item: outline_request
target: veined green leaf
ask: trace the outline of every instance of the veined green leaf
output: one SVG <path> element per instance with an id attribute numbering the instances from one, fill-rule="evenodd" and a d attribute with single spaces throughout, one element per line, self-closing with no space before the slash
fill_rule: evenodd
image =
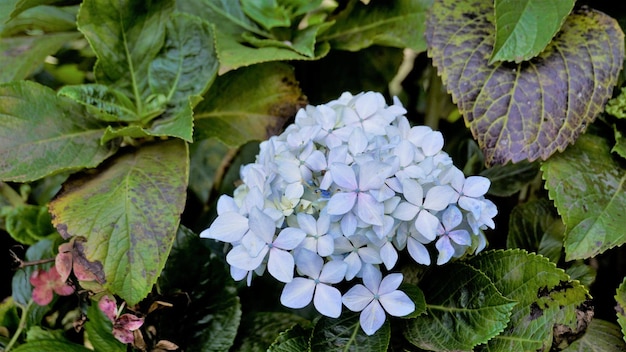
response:
<path id="1" fill-rule="evenodd" d="M 0 68 L 0 83 L 8 82 L 27 78 L 31 74 L 41 65 L 46 57 L 55 53 L 65 44 L 73 40 L 80 38 L 80 33 L 61 33 L 47 34 L 39 36 L 24 36 L 9 38 L 0 38 Z"/>
<path id="2" fill-rule="evenodd" d="M 63 0 L 19 0 L 15 5 L 14 10 L 10 13 L 10 17 L 13 18 L 25 11 L 31 8 L 42 5 L 49 5 L 57 3 L 63 2 Z"/>
<path id="3" fill-rule="evenodd" d="M 557 327 L 560 334 L 576 335 L 584 331 L 593 314 L 592 308 L 586 303 L 590 298 L 585 288 L 576 281 L 571 281 L 567 274 L 546 258 L 520 250 L 509 250 L 505 251 L 492 251 L 484 252 L 466 262 L 486 275 L 502 295 L 517 302 L 513 309 L 508 325 L 504 331 L 476 350 L 481 351 L 529 351 L 548 350 L 553 342 L 554 333 Z"/>
<path id="4" fill-rule="evenodd" d="M 176 4 L 177 10 L 197 16 L 214 25 L 222 32 L 234 37 L 240 36 L 243 32 L 247 31 L 259 34 L 268 34 L 260 29 L 251 19 L 247 17 L 241 7 L 240 1 L 224 0 L 177 0 Z"/>
<path id="5" fill-rule="evenodd" d="M 234 71 L 218 78 L 203 100 L 195 109 L 195 139 L 199 140 L 212 137 L 217 137 L 227 145 L 235 147 L 252 140 L 263 140 L 279 131 L 287 119 L 294 116 L 297 110 L 305 104 L 305 100 L 296 82 L 292 68 L 286 65 L 278 63 L 268 63 Z M 249 83 L 255 81 L 255 86 Z"/>
<path id="6" fill-rule="evenodd" d="M 626 344 L 624 343 L 623 336 L 619 329 L 619 327 L 612 323 L 598 319 L 593 319 L 587 327 L 585 334 L 580 338 L 573 342 L 566 348 L 561 351 L 566 352 L 618 352 L 626 350 Z"/>
<path id="7" fill-rule="evenodd" d="M 190 145 L 190 177 L 189 188 L 204 204 L 208 204 L 210 194 L 214 187 L 218 188 L 226 170 L 230 166 L 230 162 L 237 149 L 229 147 L 216 138 L 210 138 L 197 141 Z"/>
<path id="8" fill-rule="evenodd" d="M 518 63 L 536 56 L 546 47 L 560 28 L 574 6 L 575 0 L 554 0 L 550 1 L 534 0 L 495 0 L 495 20 L 496 36 L 494 48 L 490 60 L 490 64 L 497 61 L 514 61 Z"/>
<path id="9" fill-rule="evenodd" d="M 99 308 L 97 302 L 92 302 L 87 311 L 87 315 L 88 319 L 85 325 L 85 330 L 88 335 L 89 341 L 94 347 L 95 351 L 120 352 L 125 352 L 127 349 L 125 344 L 123 344 L 114 337 L 112 332 L 113 328 L 113 324 L 103 312 Z"/>
<path id="10" fill-rule="evenodd" d="M 286 8 L 278 4 L 276 0 L 240 0 L 242 9 L 246 15 L 261 25 L 266 29 L 269 30 L 276 27 L 289 27 L 291 23 L 290 15 Z"/>
<path id="11" fill-rule="evenodd" d="M 426 301 L 427 314 L 408 321 L 404 333 L 408 341 L 420 348 L 430 350 L 470 350 L 479 344 L 484 343 L 501 332 L 506 327 L 512 310 L 516 303 L 502 296 L 490 280 L 481 272 L 467 265 L 454 263 L 438 269 L 433 275 L 423 280 L 422 287 Z"/>
<path id="12" fill-rule="evenodd" d="M 103 125 L 88 114 L 84 107 L 65 98 L 59 97 L 51 89 L 32 82 L 22 81 L 0 85 L 0 180 L 23 182 L 32 181 L 60 171 L 94 167 L 113 154 L 118 146 L 112 143 L 100 145 L 99 141 L 104 131 Z"/>
<path id="13" fill-rule="evenodd" d="M 126 95 L 114 88 L 105 85 L 97 84 L 81 84 L 83 85 L 64 86 L 59 90 L 57 94 L 67 97 L 87 107 L 89 111 L 102 120 L 111 122 L 122 121 L 137 121 L 142 117 L 137 115 L 135 110 L 135 106 Z"/>
<path id="14" fill-rule="evenodd" d="M 359 320 L 359 313 L 343 312 L 340 318 L 334 319 L 322 316 L 315 324 L 311 338 L 311 352 L 324 352 L 334 350 L 358 352 L 384 352 L 388 351 L 391 334 L 391 330 L 388 316 L 381 328 L 372 335 L 367 335 L 362 329 Z"/>
<path id="15" fill-rule="evenodd" d="M 539 168 L 540 166 L 538 162 L 532 162 L 522 161 L 517 163 L 508 163 L 504 165 L 495 165 L 480 172 L 480 175 L 489 178 L 491 182 L 488 194 L 503 197 L 511 196 L 519 191 L 536 177 L 539 172 Z"/>
<path id="16" fill-rule="evenodd" d="M 507 248 L 517 248 L 540 254 L 548 258 L 554 263 L 558 263 L 563 245 L 563 233 L 564 228 L 561 220 L 551 202 L 545 199 L 539 199 L 515 206 L 513 209 L 509 218 L 509 232 L 507 238 Z"/>
<path id="17" fill-rule="evenodd" d="M 99 83 L 110 85 L 124 92 L 134 100 L 139 115 L 143 115 L 144 111 L 143 104 L 151 93 L 149 88 L 148 75 L 150 64 L 162 48 L 165 37 L 165 28 L 163 24 L 167 22 L 174 8 L 174 0 L 157 0 L 148 2 L 129 0 L 85 0 L 81 6 L 78 16 L 78 27 L 88 40 L 98 59 L 94 70 Z"/>
<path id="18" fill-rule="evenodd" d="M 626 279 L 625 277 L 621 284 L 618 288 L 616 292 L 615 299 L 617 303 L 616 312 L 617 310 L 617 321 L 620 326 L 624 341 L 626 341 Z"/>
<path id="19" fill-rule="evenodd" d="M 19 0 L 7 0 L 3 1 L 0 1 L 0 29 L 4 23 L 9 20 L 11 16 L 10 16 Z"/>
<path id="20" fill-rule="evenodd" d="M 319 41 L 329 41 L 334 49 L 357 51 L 372 45 L 381 45 L 412 49 L 418 52 L 426 51 L 426 42 L 424 38 L 426 15 L 434 0 L 397 0 L 392 2 L 373 2 L 367 5 L 357 1 L 353 8 L 349 8 L 337 18 L 336 24 L 326 33 L 322 35 Z"/>
<path id="21" fill-rule="evenodd" d="M 38 340 L 30 342 L 20 345 L 11 351 L 18 352 L 30 352 L 53 351 L 76 352 L 93 352 L 93 351 L 81 345 L 76 344 L 68 342 L 57 340 Z"/>
<path id="22" fill-rule="evenodd" d="M 31 245 L 52 234 L 55 230 L 50 223 L 51 219 L 46 207 L 25 204 L 20 206 L 10 207 L 6 207 L 0 210 L 0 217 L 5 216 L 5 228 L 12 238 L 22 244 Z"/>
<path id="23" fill-rule="evenodd" d="M 96 174 L 85 174 L 67 182 L 64 188 L 50 204 L 50 211 L 53 217 L 53 223 L 64 237 L 83 236 L 88 240 L 84 244 L 86 257 L 89 261 L 102 263 L 108 288 L 131 305 L 138 303 L 149 293 L 161 272 L 171 248 L 185 203 L 189 168 L 187 144 L 176 139 L 149 145 L 117 157 L 101 167 Z"/>
<path id="24" fill-rule="evenodd" d="M 565 244 L 566 260 L 581 259 L 592 257 L 614 247 L 626 243 L 626 219 L 624 215 L 624 204 L 626 204 L 626 171 L 611 155 L 606 140 L 598 136 L 584 135 L 571 147 L 564 152 L 549 159 L 542 166 L 543 174 L 550 197 L 554 202 L 566 225 Z"/>
<path id="25" fill-rule="evenodd" d="M 275 341 L 267 350 L 269 352 L 295 352 L 310 351 L 310 339 L 313 328 L 306 329 L 296 324 L 295 326 L 280 334 Z"/>
<path id="26" fill-rule="evenodd" d="M 238 350 L 253 352 L 261 352 L 266 351 L 271 344 L 278 339 L 280 334 L 296 326 L 302 326 L 308 329 L 310 324 L 308 320 L 294 314 L 279 312 L 256 312 L 244 317 L 240 331 L 243 340 Z"/>
<path id="27" fill-rule="evenodd" d="M 624 60 L 624 35 L 616 21 L 605 14 L 585 8 L 575 11 L 567 18 L 560 32 L 538 56 L 531 60 L 519 64 L 503 63 L 489 64 L 489 58 L 493 50 L 495 37 L 493 2 L 489 0 L 458 1 L 452 0 L 435 0 L 428 19 L 426 37 L 433 62 L 484 153 L 487 165 L 502 164 L 511 161 L 546 159 L 557 151 L 562 151 L 579 136 L 603 109 L 605 103 L 611 94 Z"/>
<path id="28" fill-rule="evenodd" d="M 60 7 L 43 5 L 32 8 L 25 11 L 13 18 L 5 24 L 0 23 L 0 37 L 8 37 L 13 36 L 19 33 L 23 33 L 35 30 L 41 31 L 46 33 L 61 32 L 70 32 L 76 30 L 76 14 L 78 10 L 78 6 L 70 6 Z"/>

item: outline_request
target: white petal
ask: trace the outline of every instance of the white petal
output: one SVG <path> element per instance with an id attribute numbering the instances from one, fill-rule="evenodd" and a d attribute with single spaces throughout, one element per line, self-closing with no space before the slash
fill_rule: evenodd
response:
<path id="1" fill-rule="evenodd" d="M 444 144 L 443 136 L 440 132 L 436 131 L 432 131 L 424 136 L 421 147 L 424 152 L 425 156 L 432 156 L 439 152 L 442 148 Z"/>
<path id="2" fill-rule="evenodd" d="M 357 221 L 358 223 L 356 216 L 351 212 L 346 213 L 341 219 L 340 226 L 342 232 L 344 236 L 349 237 L 351 237 L 355 233 L 357 226 Z"/>
<path id="3" fill-rule="evenodd" d="M 292 183 L 288 185 L 285 189 L 285 197 L 289 199 L 300 199 L 304 193 L 304 188 L 301 183 L 297 182 L 298 183 Z"/>
<path id="4" fill-rule="evenodd" d="M 339 290 L 331 286 L 324 284 L 317 284 L 315 291 L 314 300 L 314 305 L 318 312 L 326 316 L 333 318 L 338 318 L 341 313 L 342 298 Z"/>
<path id="5" fill-rule="evenodd" d="M 463 194 L 470 197 L 478 197 L 482 196 L 487 193 L 490 186 L 490 181 L 488 178 L 480 176 L 469 176 L 465 181 L 463 187 Z"/>
<path id="6" fill-rule="evenodd" d="M 338 192 L 333 195 L 326 205 L 326 209 L 329 215 L 342 215 L 347 213 L 353 208 L 356 201 L 357 197 L 356 193 L 352 192 Z"/>
<path id="7" fill-rule="evenodd" d="M 358 185 L 361 190 L 368 190 L 377 189 L 382 187 L 386 179 L 391 176 L 392 173 L 391 166 L 385 163 L 380 162 L 376 161 L 371 161 L 362 165 L 359 171 L 359 183 Z"/>
<path id="8" fill-rule="evenodd" d="M 353 169 L 349 166 L 345 164 L 339 163 L 333 163 L 330 172 L 331 172 L 333 181 L 341 188 L 348 190 L 353 190 L 357 189 L 358 185 L 356 180 L 356 176 Z"/>
<path id="9" fill-rule="evenodd" d="M 283 289 L 280 299 L 281 303 L 286 307 L 298 309 L 304 307 L 310 303 L 315 289 L 315 282 L 312 280 L 299 277 L 295 277 L 291 282 L 287 283 Z"/>
<path id="10" fill-rule="evenodd" d="M 386 317 L 385 313 L 379 302 L 376 300 L 370 303 L 361 313 L 360 318 L 360 323 L 363 330 L 367 335 L 372 335 L 384 324 Z"/>
<path id="11" fill-rule="evenodd" d="M 248 252 L 251 257 L 257 257 L 261 251 L 267 247 L 267 243 L 260 238 L 254 233 L 250 230 L 242 239 L 240 243 Z"/>
<path id="12" fill-rule="evenodd" d="M 217 206 L 217 213 L 221 215 L 227 212 L 237 212 L 240 210 L 239 209 L 235 202 L 233 198 L 227 195 L 223 195 L 218 199 Z"/>
<path id="13" fill-rule="evenodd" d="M 272 276 L 273 276 L 279 281 L 287 283 L 293 280 L 294 268 L 294 259 L 291 253 L 277 248 L 271 248 L 270 251 L 268 263 L 268 270 Z"/>
<path id="14" fill-rule="evenodd" d="M 374 296 L 371 291 L 361 284 L 357 284 L 354 286 L 343 295 L 342 301 L 345 306 L 352 311 L 356 312 L 361 311 L 372 301 Z"/>
<path id="15" fill-rule="evenodd" d="M 421 210 L 415 222 L 415 227 L 420 233 L 425 238 L 430 241 L 434 240 L 436 237 L 437 229 L 440 224 L 439 219 L 428 211 L 426 210 Z"/>
<path id="16" fill-rule="evenodd" d="M 458 203 L 460 207 L 468 211 L 476 218 L 480 218 L 481 212 L 483 205 L 483 201 L 477 199 L 464 196 L 462 196 L 461 198 L 460 196 Z"/>
<path id="17" fill-rule="evenodd" d="M 426 197 L 424 201 L 424 207 L 431 210 L 440 211 L 444 209 L 451 203 L 455 202 L 458 196 L 454 189 L 449 186 L 433 186 L 427 193 Z"/>
<path id="18" fill-rule="evenodd" d="M 267 243 L 272 243 L 276 230 L 276 225 L 272 218 L 262 212 L 257 208 L 255 207 L 251 209 L 249 217 L 249 224 L 250 228 L 253 232 Z"/>
<path id="19" fill-rule="evenodd" d="M 320 274 L 319 279 L 321 282 L 333 284 L 341 282 L 345 276 L 346 271 L 348 266 L 344 261 L 338 260 L 331 260 L 324 265 Z"/>
<path id="20" fill-rule="evenodd" d="M 383 246 L 381 248 L 380 252 L 380 256 L 386 268 L 389 270 L 393 268 L 397 262 L 398 258 L 398 253 L 390 241 Z"/>
<path id="21" fill-rule="evenodd" d="M 307 234 L 299 228 L 287 227 L 281 231 L 276 239 L 274 240 L 272 245 L 275 247 L 286 250 L 291 250 L 297 247 L 303 241 Z"/>
<path id="22" fill-rule="evenodd" d="M 334 240 L 331 235 L 326 235 L 319 237 L 317 240 L 317 252 L 319 255 L 324 257 L 329 256 L 334 252 Z"/>
<path id="23" fill-rule="evenodd" d="M 209 228 L 201 232 L 200 237 L 215 239 L 220 241 L 232 243 L 241 240 L 242 236 L 248 231 L 249 227 L 247 218 L 235 212 L 225 212 L 217 217 Z"/>
<path id="24" fill-rule="evenodd" d="M 323 259 L 318 255 L 314 252 L 307 250 L 299 250 L 294 253 L 295 259 L 295 263 L 300 273 L 314 279 L 318 278 L 324 264 Z"/>
<path id="25" fill-rule="evenodd" d="M 391 315 L 399 317 L 407 315 L 411 313 L 415 310 L 415 305 L 413 301 L 402 291 L 397 290 L 380 296 L 379 300 L 385 311 Z"/>
<path id="26" fill-rule="evenodd" d="M 266 254 L 268 250 L 266 246 L 257 257 L 251 257 L 245 247 L 241 245 L 239 245 L 232 248 L 227 255 L 226 258 L 227 263 L 238 268 L 249 271 L 254 270 L 259 267 L 264 259 Z"/>
<path id="27" fill-rule="evenodd" d="M 408 202 L 399 203 L 395 210 L 392 212 L 392 216 L 397 219 L 403 221 L 409 221 L 415 218 L 420 208 Z"/>
<path id="28" fill-rule="evenodd" d="M 417 181 L 410 179 L 403 179 L 402 182 L 402 188 L 404 196 L 409 202 L 417 206 L 422 205 L 423 201 L 423 190 Z"/>
<path id="29" fill-rule="evenodd" d="M 348 143 L 348 149 L 352 155 L 356 155 L 362 153 L 366 149 L 368 145 L 368 141 L 366 136 L 362 129 L 356 127 L 352 132 L 349 138 Z"/>
<path id="30" fill-rule="evenodd" d="M 359 193 L 357 197 L 357 213 L 360 219 L 364 222 L 368 224 L 380 226 L 383 226 L 384 207 L 383 203 L 379 202 L 371 195 L 367 193 Z"/>
<path id="31" fill-rule="evenodd" d="M 446 236 L 442 236 L 436 243 L 435 245 L 439 253 L 437 261 L 437 265 L 441 265 L 447 263 L 451 258 L 454 254 L 455 251 L 453 247 L 450 242 L 450 239 Z"/>
<path id="32" fill-rule="evenodd" d="M 298 213 L 297 216 L 298 225 L 306 234 L 315 235 L 317 234 L 316 221 L 314 217 L 312 215 L 304 213 Z"/>
<path id="33" fill-rule="evenodd" d="M 401 140 L 398 144 L 394 150 L 394 154 L 398 156 L 400 160 L 400 166 L 406 166 L 413 162 L 415 146 L 407 140 Z"/>
<path id="34" fill-rule="evenodd" d="M 369 117 L 375 113 L 378 109 L 378 105 L 379 101 L 376 96 L 376 93 L 372 92 L 368 92 L 356 98 L 355 105 L 355 109 L 361 119 L 365 119 Z"/>
<path id="35" fill-rule="evenodd" d="M 407 248 L 411 257 L 418 263 L 425 265 L 430 265 L 431 262 L 429 253 L 425 246 L 413 238 L 409 237 L 407 241 Z"/>
<path id="36" fill-rule="evenodd" d="M 308 168 L 315 172 L 318 172 L 322 170 L 326 169 L 326 159 L 324 155 L 321 151 L 317 150 L 315 150 L 309 156 L 306 160 L 305 162 Z"/>
<path id="37" fill-rule="evenodd" d="M 366 265 L 363 271 L 363 275 L 362 279 L 365 286 L 368 289 L 374 294 L 378 294 L 380 283 L 381 285 L 382 274 L 379 269 L 378 269 L 372 265 Z"/>

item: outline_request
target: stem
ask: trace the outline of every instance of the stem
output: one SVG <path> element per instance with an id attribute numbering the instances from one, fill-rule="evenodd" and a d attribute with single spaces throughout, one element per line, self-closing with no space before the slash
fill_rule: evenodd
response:
<path id="1" fill-rule="evenodd" d="M 26 326 L 26 322 L 28 317 L 28 313 L 33 303 L 33 299 L 30 299 L 26 307 L 22 310 L 22 314 L 18 327 L 13 336 L 7 345 L 4 350 L 4 352 L 9 352 L 12 347 L 17 341 L 17 340 Z"/>
<path id="2" fill-rule="evenodd" d="M 7 184 L 3 182 L 0 182 L 0 196 L 2 196 L 8 200 L 11 205 L 16 206 L 23 205 L 24 201 L 20 195 L 12 188 Z"/>
<path id="3" fill-rule="evenodd" d="M 344 352 L 346 352 L 348 351 L 350 347 L 352 342 L 355 341 L 358 330 L 360 327 L 360 323 L 358 320 L 357 322 L 350 338 L 346 344 L 346 346 L 344 350 Z"/>
<path id="4" fill-rule="evenodd" d="M 44 259 L 29 261 L 20 261 L 19 270 L 28 266 L 32 266 L 49 263 L 55 261 L 55 258 L 48 258 Z"/>

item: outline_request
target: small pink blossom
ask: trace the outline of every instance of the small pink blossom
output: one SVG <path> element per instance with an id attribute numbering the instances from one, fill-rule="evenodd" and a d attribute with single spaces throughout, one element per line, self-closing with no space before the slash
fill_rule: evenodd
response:
<path id="1" fill-rule="evenodd" d="M 121 342 L 127 344 L 134 342 L 134 336 L 133 331 L 137 330 L 144 324 L 144 318 L 135 316 L 134 314 L 127 313 L 119 315 L 120 312 L 117 307 L 115 300 L 109 296 L 103 296 L 100 300 L 98 304 L 99 309 L 113 322 L 113 330 L 112 332 L 114 337 Z"/>
<path id="2" fill-rule="evenodd" d="M 67 284 L 66 281 L 61 278 L 55 266 L 52 266 L 48 271 L 40 269 L 33 272 L 30 278 L 30 282 L 34 287 L 32 294 L 32 298 L 35 303 L 42 306 L 48 305 L 53 300 L 53 292 L 56 292 L 58 295 L 65 296 L 71 295 L 75 291 L 74 287 Z"/>

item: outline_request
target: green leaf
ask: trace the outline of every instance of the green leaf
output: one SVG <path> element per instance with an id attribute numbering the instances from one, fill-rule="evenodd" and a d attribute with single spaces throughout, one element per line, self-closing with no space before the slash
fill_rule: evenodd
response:
<path id="1" fill-rule="evenodd" d="M 194 139 L 200 140 L 212 137 L 216 137 L 229 146 L 236 147 L 252 140 L 264 140 L 280 131 L 284 123 L 290 118 L 294 116 L 297 110 L 305 104 L 305 99 L 295 80 L 293 69 L 285 64 L 275 63 L 271 63 L 238 70 L 218 78 L 203 100 L 195 109 L 195 132 Z M 252 86 L 249 82 L 256 82 Z"/>
<path id="2" fill-rule="evenodd" d="M 355 313 L 345 312 L 339 318 L 334 319 L 322 316 L 315 324 L 311 338 L 311 352 L 322 352 L 336 350 L 344 351 L 375 352 L 384 352 L 388 351 L 391 333 L 390 323 L 388 316 L 383 326 L 372 335 L 368 336 L 361 328 L 359 320 L 359 314 Z"/>
<path id="3" fill-rule="evenodd" d="M 87 107 L 88 111 L 101 120 L 111 122 L 124 121 L 128 122 L 141 120 L 141 116 L 138 116 L 135 110 L 135 106 L 124 93 L 112 87 L 99 84 L 83 84 L 72 86 L 63 86 L 58 92 L 59 95 L 67 97 Z"/>
<path id="4" fill-rule="evenodd" d="M 616 246 L 626 243 L 626 218 L 624 214 L 624 204 L 626 204 L 626 170 L 612 158 L 606 140 L 598 136 L 584 135 L 575 144 L 564 152 L 549 159 L 542 166 L 543 174 L 550 197 L 554 202 L 566 225 L 565 244 L 566 260 L 581 259 L 592 257 Z"/>
<path id="5" fill-rule="evenodd" d="M 33 272 L 38 269 L 49 269 L 52 265 L 52 263 L 48 263 L 37 266 L 27 266 L 16 271 L 12 279 L 12 296 L 15 302 L 16 303 L 25 307 L 31 299 L 33 288 L 29 281 Z M 46 238 L 30 246 L 27 250 L 25 256 L 25 261 L 34 261 L 44 259 L 54 258 L 54 251 L 56 248 L 54 238 Z"/>
<path id="6" fill-rule="evenodd" d="M 495 18 L 496 36 L 494 48 L 490 60 L 490 64 L 497 61 L 514 61 L 518 63 L 536 56 L 547 46 L 560 28 L 574 6 L 575 0 L 556 0 L 552 1 L 530 0 L 495 0 Z"/>
<path id="7" fill-rule="evenodd" d="M 567 348 L 563 349 L 564 352 L 618 352 L 626 350 L 626 345 L 623 340 L 623 336 L 619 329 L 619 327 L 612 323 L 598 319 L 593 319 L 590 323 L 585 333 L 582 337 L 570 344 Z"/>
<path id="8" fill-rule="evenodd" d="M 88 339 L 96 351 L 119 352 L 124 352 L 127 350 L 126 345 L 117 340 L 113 335 L 113 324 L 103 312 L 99 308 L 97 302 L 93 301 L 87 310 L 87 315 L 88 319 L 85 325 L 85 330 L 88 335 Z"/>
<path id="9" fill-rule="evenodd" d="M 85 256 L 89 261 L 102 263 L 106 280 L 106 286 L 132 306 L 148 295 L 161 272 L 171 248 L 185 203 L 189 168 L 187 144 L 176 139 L 164 142 L 146 145 L 115 158 L 98 169 L 97 173 L 80 175 L 65 183 L 64 188 L 50 204 L 50 211 L 53 217 L 53 223 L 63 237 L 82 236 L 88 239 L 85 245 Z"/>
<path id="10" fill-rule="evenodd" d="M 295 31 L 292 40 L 264 39 L 260 39 L 247 32 L 242 34 L 242 38 L 247 42 L 259 48 L 282 48 L 292 50 L 309 58 L 315 58 L 315 46 L 317 42 L 317 37 L 319 33 L 323 32 L 328 28 L 332 26 L 334 22 L 331 21 L 309 26 L 304 29 Z"/>
<path id="11" fill-rule="evenodd" d="M 614 125 L 614 133 L 615 143 L 611 150 L 612 154 L 613 153 L 619 154 L 618 155 L 623 158 L 626 158 L 626 138 L 620 130 L 619 131 L 616 125 Z"/>
<path id="12" fill-rule="evenodd" d="M 207 247 L 205 242 L 187 228 L 180 226 L 171 252 L 159 282 L 161 292 L 174 294 L 179 298 L 174 302 L 174 309 L 159 323 L 162 328 L 160 333 L 167 339 L 181 345 L 184 350 L 195 351 L 226 351 L 232 346 L 239 327 L 241 316 L 241 304 L 234 284 L 222 260 Z M 188 280 L 192 277 L 201 278 L 200 280 Z"/>
<path id="13" fill-rule="evenodd" d="M 245 14 L 268 30 L 269 30 L 275 27 L 289 27 L 291 23 L 289 13 L 285 7 L 279 6 L 276 0 L 241 0 L 241 7 Z"/>
<path id="14" fill-rule="evenodd" d="M 513 209 L 509 218 L 509 232 L 507 238 L 507 248 L 511 249 L 516 248 L 522 249 L 532 252 L 536 252 L 548 258 L 554 263 L 558 263 L 563 245 L 563 227 L 562 222 L 551 202 L 545 199 L 539 199 L 515 206 Z"/>
<path id="15" fill-rule="evenodd" d="M 428 18 L 426 37 L 433 62 L 484 153 L 487 165 L 502 164 L 511 161 L 546 159 L 557 151 L 562 151 L 577 138 L 603 109 L 605 103 L 611 94 L 624 60 L 624 35 L 616 21 L 603 13 L 586 8 L 575 11 L 568 17 L 560 32 L 539 56 L 529 61 L 518 64 L 500 63 L 489 65 L 488 61 L 494 46 L 494 27 L 493 2 L 489 0 L 459 1 L 451 0 L 436 0 Z"/>
<path id="16" fill-rule="evenodd" d="M 10 38 L 0 38 L 0 52 L 3 53 L 0 57 L 0 83 L 8 82 L 18 80 L 25 79 L 42 65 L 46 57 L 55 53 L 65 44 L 80 37 L 80 33 L 56 33 L 37 36 L 22 36 Z"/>
<path id="17" fill-rule="evenodd" d="M 585 288 L 576 281 L 572 281 L 564 272 L 546 258 L 519 250 L 509 250 L 505 251 L 492 251 L 484 252 L 469 260 L 469 264 L 489 277 L 495 286 L 502 295 L 517 302 L 513 309 L 509 323 L 504 331 L 489 341 L 479 350 L 492 351 L 525 351 L 548 350 L 554 339 L 560 338 L 561 334 L 554 335 L 555 328 L 566 336 L 576 335 L 582 332 L 593 315 L 592 310 L 586 303 L 590 298 Z"/>
<path id="18" fill-rule="evenodd" d="M 454 263 L 443 267 L 437 270 L 430 276 L 421 281 L 426 301 L 427 314 L 408 321 L 404 333 L 409 342 L 420 348 L 430 350 L 470 350 L 479 344 L 484 343 L 501 332 L 507 324 L 512 310 L 516 303 L 502 296 L 488 277 L 479 271 L 467 265 Z"/>
<path id="19" fill-rule="evenodd" d="M 502 197 L 508 197 L 518 192 L 536 177 L 539 172 L 540 163 L 532 162 L 522 161 L 518 163 L 508 163 L 504 165 L 495 165 L 481 172 L 480 175 L 489 178 L 492 183 L 488 192 L 491 195 Z"/>
<path id="20" fill-rule="evenodd" d="M 190 177 L 189 188 L 204 204 L 208 203 L 210 194 L 214 188 L 218 189 L 225 172 L 230 165 L 230 162 L 233 157 L 236 150 L 227 146 L 215 138 L 208 138 L 196 142 L 190 145 Z"/>
<path id="21" fill-rule="evenodd" d="M 310 351 L 310 337 L 311 339 L 312 328 L 305 329 L 299 325 L 296 325 L 280 334 L 276 340 L 267 350 L 269 352 L 295 352 Z"/>
<path id="22" fill-rule="evenodd" d="M 99 140 L 104 131 L 104 127 L 87 113 L 83 107 L 66 98 L 58 97 L 51 89 L 32 82 L 22 81 L 0 85 L 0 180 L 26 182 L 38 179 L 61 171 L 95 167 L 115 152 L 117 145 L 112 143 L 100 145 Z"/>
<path id="23" fill-rule="evenodd" d="M 626 340 L 626 279 L 625 277 L 621 284 L 618 288 L 616 292 L 615 299 L 617 303 L 616 309 L 617 313 L 617 321 L 621 328 L 622 333 L 625 342 Z"/>
<path id="24" fill-rule="evenodd" d="M 16 4 L 14 9 L 11 13 L 11 18 L 15 17 L 21 13 L 29 9 L 42 5 L 49 5 L 63 2 L 63 0 L 19 0 Z"/>
<path id="25" fill-rule="evenodd" d="M 77 344 L 56 340 L 37 340 L 35 341 L 29 342 L 21 345 L 11 350 L 14 352 L 30 352 L 53 351 L 76 352 L 94 352 L 87 348 Z"/>
<path id="26" fill-rule="evenodd" d="M 618 118 L 625 119 L 626 117 L 626 87 L 622 87 L 619 95 L 614 98 L 610 99 L 607 103 L 605 107 L 605 112 Z"/>
<path id="27" fill-rule="evenodd" d="M 16 34 L 37 31 L 48 33 L 55 32 L 68 32 L 76 30 L 76 14 L 78 10 L 78 6 L 55 7 L 56 6 L 40 6 L 26 10 L 3 25 L 0 22 L 0 37 L 6 37 L 15 36 Z"/>
<path id="28" fill-rule="evenodd" d="M 5 1 L 0 1 L 0 27 L 8 20 L 10 19 L 10 16 L 15 7 L 19 0 L 3 0 Z"/>
<path id="29" fill-rule="evenodd" d="M 271 344 L 278 339 L 281 333 L 296 326 L 302 326 L 306 328 L 310 325 L 309 321 L 301 317 L 294 314 L 279 312 L 257 312 L 244 316 L 240 332 L 243 339 L 241 345 L 238 350 L 252 352 L 259 352 L 266 351 Z"/>
<path id="30" fill-rule="evenodd" d="M 162 48 L 165 38 L 165 27 L 163 23 L 167 23 L 174 8 L 174 0 L 156 0 L 149 3 L 127 0 L 85 0 L 81 6 L 78 16 L 78 27 L 88 40 L 98 59 L 94 70 L 99 84 L 112 85 L 117 89 L 124 91 L 128 96 L 133 98 L 139 115 L 143 116 L 145 112 L 143 105 L 151 93 L 149 88 L 148 71 L 151 63 Z"/>
<path id="31" fill-rule="evenodd" d="M 417 52 L 422 52 L 426 50 L 426 44 L 424 37 L 426 15 L 434 0 L 399 0 L 391 2 L 372 2 L 367 5 L 357 1 L 353 9 L 347 8 L 344 13 L 340 14 L 335 25 L 326 33 L 320 37 L 318 41 L 330 41 L 332 48 L 343 50 L 357 51 L 373 45 L 391 46 L 401 48 L 410 48 Z"/>
<path id="32" fill-rule="evenodd" d="M 5 228 L 12 238 L 22 244 L 31 245 L 46 237 L 55 231 L 51 224 L 51 218 L 46 206 L 38 206 L 25 204 L 18 206 L 5 208 L 0 211 L 0 215 L 5 216 Z"/>

